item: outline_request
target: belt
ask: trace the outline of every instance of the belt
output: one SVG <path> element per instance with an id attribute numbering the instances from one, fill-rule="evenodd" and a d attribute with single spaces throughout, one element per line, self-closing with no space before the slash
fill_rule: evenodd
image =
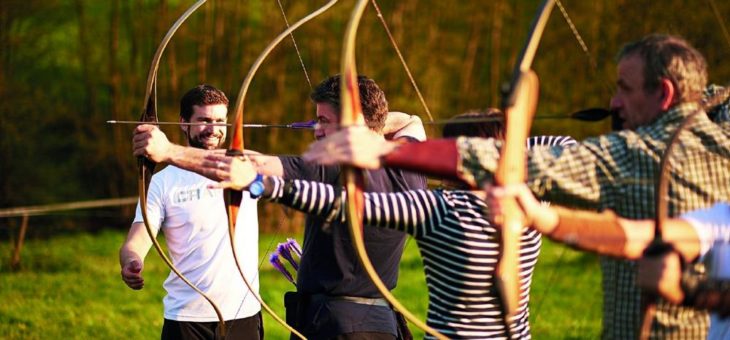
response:
<path id="1" fill-rule="evenodd" d="M 333 296 L 322 294 L 314 294 L 310 296 L 312 302 L 328 301 L 345 301 L 358 304 L 365 305 L 375 306 L 390 307 L 389 303 L 385 299 L 381 298 L 371 298 L 351 296 L 337 295 L 339 296 Z"/>

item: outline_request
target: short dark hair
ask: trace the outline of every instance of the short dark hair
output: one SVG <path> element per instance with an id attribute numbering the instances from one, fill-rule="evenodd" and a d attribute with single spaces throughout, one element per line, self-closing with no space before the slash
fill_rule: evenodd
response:
<path id="1" fill-rule="evenodd" d="M 445 138 L 455 138 L 459 136 L 504 139 L 505 134 L 504 121 L 504 115 L 499 109 L 491 108 L 485 112 L 479 111 L 472 111 L 452 117 L 443 127 L 442 136 Z"/>
<path id="2" fill-rule="evenodd" d="M 644 62 L 644 90 L 653 91 L 658 87 L 662 78 L 669 79 L 677 89 L 677 103 L 700 100 L 707 83 L 707 64 L 702 54 L 693 47 L 685 40 L 676 36 L 657 34 L 651 34 L 638 41 L 627 44 L 623 46 L 617 57 L 619 61 L 628 57 L 637 56 Z"/>
<path id="3" fill-rule="evenodd" d="M 228 106 L 229 101 L 225 94 L 220 90 L 210 85 L 205 84 L 201 84 L 189 90 L 182 98 L 180 102 L 180 117 L 185 121 L 189 121 L 193 113 L 193 106 L 196 105 L 201 106 L 223 104 Z"/>
<path id="4" fill-rule="evenodd" d="M 359 93 L 363 114 L 367 125 L 372 131 L 381 132 L 385 124 L 388 112 L 388 104 L 384 93 L 378 86 L 375 81 L 365 76 L 359 75 L 358 80 Z M 332 105 L 339 115 L 341 111 L 340 90 L 340 75 L 334 75 L 321 82 L 313 91 L 310 96 L 311 100 L 316 103 L 326 103 Z"/>

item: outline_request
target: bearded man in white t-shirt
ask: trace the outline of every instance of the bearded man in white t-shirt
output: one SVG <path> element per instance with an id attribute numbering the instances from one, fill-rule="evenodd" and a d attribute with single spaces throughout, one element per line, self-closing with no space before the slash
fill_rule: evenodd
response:
<path id="1" fill-rule="evenodd" d="M 148 193 L 147 212 L 151 226 L 155 232 L 160 230 L 164 233 L 170 258 L 183 275 L 209 296 L 219 307 L 226 322 L 226 336 L 239 339 L 263 339 L 263 328 L 260 310 L 261 306 L 246 286 L 236 269 L 229 240 L 227 219 L 222 190 L 207 188 L 214 182 L 198 174 L 170 165 L 153 175 Z M 171 271 L 163 285 L 168 294 L 164 298 L 164 320 L 161 339 L 218 339 L 218 318 L 212 306 Z M 181 125 L 189 146 L 206 150 L 220 149 L 225 141 L 228 99 L 223 92 L 209 85 L 199 85 L 187 92 L 180 101 L 180 122 L 196 124 Z M 236 248 L 244 274 L 258 294 L 258 223 L 256 201 L 244 191 L 237 221 Z M 144 259 L 152 244 L 144 225 L 138 204 L 135 218 L 125 242 L 120 249 L 121 278 L 131 289 L 142 289 L 144 285 L 143 273 Z"/>

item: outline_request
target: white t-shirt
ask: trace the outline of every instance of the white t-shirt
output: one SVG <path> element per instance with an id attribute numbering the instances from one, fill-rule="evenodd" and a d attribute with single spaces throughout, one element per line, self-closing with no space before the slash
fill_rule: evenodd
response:
<path id="1" fill-rule="evenodd" d="M 219 307 L 226 321 L 253 316 L 260 311 L 261 306 L 246 286 L 236 268 L 232 253 L 222 189 L 207 189 L 208 185 L 215 182 L 195 173 L 172 166 L 168 166 L 153 176 L 148 193 L 148 217 L 152 228 L 156 233 L 161 225 L 168 247 L 169 256 L 181 273 L 211 298 Z M 258 294 L 259 285 L 258 268 L 258 231 L 257 202 L 244 191 L 237 220 L 235 236 L 237 255 L 246 277 Z M 168 294 L 163 298 L 165 318 L 178 321 L 207 322 L 218 321 L 214 310 L 207 301 L 171 272 L 163 284 Z M 138 203 L 134 222 L 143 222 Z"/>
<path id="2" fill-rule="evenodd" d="M 727 203 L 718 203 L 708 209 L 693 211 L 683 215 L 682 218 L 686 220 L 693 226 L 699 237 L 701 245 L 701 252 L 700 256 L 704 256 L 710 251 L 715 252 L 714 256 L 718 256 L 730 262 L 730 234 L 730 205 Z M 708 339 L 726 339 L 730 338 L 730 318 L 721 318 L 715 313 L 711 313 L 710 327 L 708 335 Z M 728 278 L 730 270 L 727 266 L 722 266 L 719 270 L 721 277 Z"/>

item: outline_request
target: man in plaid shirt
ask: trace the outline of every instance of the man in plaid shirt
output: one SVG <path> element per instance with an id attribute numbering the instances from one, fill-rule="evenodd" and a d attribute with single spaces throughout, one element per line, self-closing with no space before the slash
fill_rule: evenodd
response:
<path id="1" fill-rule="evenodd" d="M 636 42 L 627 44 L 618 55 L 617 89 L 611 101 L 611 107 L 624 121 L 624 130 L 589 139 L 574 146 L 536 147 L 528 152 L 528 187 L 541 199 L 569 206 L 598 210 L 611 209 L 623 218 L 638 219 L 652 218 L 655 213 L 655 185 L 660 161 L 671 135 L 688 115 L 701 108 L 700 104 L 707 81 L 706 63 L 702 55 L 683 39 L 674 36 L 650 35 Z M 340 132 L 313 145 L 304 158 L 326 164 L 339 163 L 368 168 L 384 166 L 399 167 L 428 172 L 442 177 L 454 177 L 479 187 L 492 182 L 497 165 L 501 143 L 491 139 L 462 138 L 454 140 L 438 140 L 400 145 L 388 142 L 377 143 L 363 128 L 354 127 Z M 697 115 L 690 127 L 681 135 L 681 143 L 675 147 L 671 159 L 672 173 L 669 190 L 669 215 L 674 216 L 693 210 L 708 207 L 715 201 L 730 201 L 730 124 L 727 120 L 727 113 L 713 114 L 715 123 L 705 114 Z M 603 339 L 634 339 L 638 337 L 641 320 L 640 289 L 635 285 L 636 269 L 634 261 L 603 258 L 601 262 L 604 290 Z M 693 339 L 705 338 L 709 320 L 706 312 L 669 304 L 663 301 L 658 304 L 652 328 L 652 338 L 670 338 Z"/>

